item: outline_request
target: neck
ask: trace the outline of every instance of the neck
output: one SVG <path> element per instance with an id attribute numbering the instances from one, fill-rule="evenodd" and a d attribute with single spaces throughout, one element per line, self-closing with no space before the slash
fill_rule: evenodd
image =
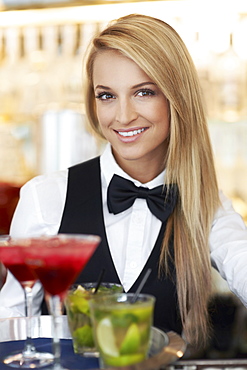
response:
<path id="1" fill-rule="evenodd" d="M 131 177 L 136 180 L 144 184 L 152 180 L 158 176 L 165 168 L 165 164 L 156 161 L 152 162 L 149 161 L 151 160 L 135 161 L 136 160 L 130 161 L 119 161 L 119 160 L 115 158 L 116 161 L 121 168 L 126 173 Z"/>

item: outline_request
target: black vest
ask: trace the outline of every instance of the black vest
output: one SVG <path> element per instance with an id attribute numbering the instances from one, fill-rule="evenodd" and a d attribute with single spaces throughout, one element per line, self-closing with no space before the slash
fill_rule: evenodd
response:
<path id="1" fill-rule="evenodd" d="M 69 168 L 68 185 L 65 206 L 59 231 L 59 233 L 74 233 L 99 235 L 101 238 L 101 242 L 94 254 L 81 273 L 76 282 L 85 282 L 96 281 L 102 268 L 105 268 L 104 282 L 105 281 L 121 284 L 120 283 L 110 252 L 107 240 L 103 217 L 102 202 L 100 167 L 99 157 Z M 153 269 L 145 285 L 141 292 L 154 295 L 156 298 L 154 317 L 154 326 L 155 326 L 167 331 L 172 330 L 181 334 L 181 322 L 179 317 L 176 290 L 175 279 L 170 279 L 166 276 L 158 277 L 158 268 L 160 249 L 166 225 L 166 223 L 163 223 L 155 245 L 141 273 L 129 291 L 130 292 L 135 292 L 148 267 Z M 173 277 L 176 275 L 174 271 Z"/>

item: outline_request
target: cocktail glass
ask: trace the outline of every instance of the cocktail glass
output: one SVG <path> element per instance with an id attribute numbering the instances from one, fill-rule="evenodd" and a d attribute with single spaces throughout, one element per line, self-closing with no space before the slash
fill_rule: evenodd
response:
<path id="1" fill-rule="evenodd" d="M 153 320 L 153 311 L 155 302 L 155 298 L 151 295 L 141 294 L 137 297 L 137 300 L 133 303 L 134 294 L 126 293 L 97 297 L 89 301 L 95 341 L 100 354 L 100 368 L 128 366 L 143 361 L 147 357 L 150 344 L 150 340 L 151 328 Z"/>
<path id="2" fill-rule="evenodd" d="M 32 289 L 36 279 L 33 273 L 25 263 L 23 249 L 33 246 L 31 239 L 15 239 L 13 240 L 9 237 L 2 237 L 0 240 L 0 260 L 5 266 L 15 277 L 19 282 L 24 291 L 25 303 L 26 327 L 26 333 L 27 337 L 22 352 L 11 353 L 3 358 L 3 362 L 7 365 L 17 368 L 36 368 L 46 366 L 53 362 L 54 357 L 52 353 L 42 352 L 37 351 L 34 345 L 31 337 L 32 303 Z"/>
<path id="3" fill-rule="evenodd" d="M 95 297 L 95 289 L 97 285 L 97 282 L 87 282 L 89 283 L 74 284 L 69 289 L 64 302 L 66 309 L 68 323 L 72 338 L 74 352 L 85 357 L 98 357 L 99 353 L 95 345 L 90 315 L 89 300 Z M 119 284 L 105 282 L 101 282 L 96 294 L 98 296 L 123 292 L 123 287 Z"/>
<path id="4" fill-rule="evenodd" d="M 55 236 L 45 236 L 33 239 L 33 244 L 32 248 L 25 249 L 25 256 L 26 262 L 30 267 L 42 284 L 45 291 L 45 295 L 48 301 L 48 308 L 53 319 L 53 343 L 54 361 L 53 365 L 55 369 L 63 369 L 60 361 L 61 349 L 59 335 L 61 331 L 63 306 L 63 301 L 66 295 L 68 289 L 75 280 L 90 258 L 98 245 L 100 241 L 100 237 L 91 235 L 59 234 Z"/>

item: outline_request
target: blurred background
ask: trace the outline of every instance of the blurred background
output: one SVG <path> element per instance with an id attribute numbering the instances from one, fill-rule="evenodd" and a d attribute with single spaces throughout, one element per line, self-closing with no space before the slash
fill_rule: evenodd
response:
<path id="1" fill-rule="evenodd" d="M 143 1 L 107 0 L 103 1 L 35 0 L 0 0 L 0 234 L 8 234 L 10 221 L 18 199 L 20 186 L 34 176 L 62 169 L 101 153 L 104 145 L 95 139 L 87 129 L 84 122 L 82 60 L 87 44 L 96 31 L 102 28 L 111 20 L 130 13 L 140 13 L 154 16 L 163 19 L 176 29 L 186 44 L 196 65 L 207 105 L 207 116 L 215 157 L 217 173 L 220 186 L 232 200 L 235 208 L 247 223 L 247 0 L 213 0 Z M 215 273 L 215 298 L 213 305 L 217 302 L 217 307 L 223 306 L 223 311 L 212 310 L 212 319 L 217 329 L 216 339 L 208 353 L 200 356 L 239 356 L 246 355 L 247 349 L 246 310 L 229 292 L 223 280 Z"/>

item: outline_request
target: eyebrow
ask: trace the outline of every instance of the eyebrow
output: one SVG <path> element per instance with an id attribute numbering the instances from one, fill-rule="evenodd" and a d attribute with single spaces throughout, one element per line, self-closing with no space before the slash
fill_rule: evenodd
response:
<path id="1" fill-rule="evenodd" d="M 132 89 L 140 88 L 140 87 L 148 85 L 152 85 L 157 86 L 154 82 L 149 81 L 147 82 L 143 82 L 139 84 L 132 86 Z M 97 89 L 111 90 L 111 88 L 103 85 L 98 85 L 94 88 Z"/>
<path id="2" fill-rule="evenodd" d="M 139 88 L 146 85 L 152 85 L 156 86 L 157 85 L 153 82 L 149 81 L 148 82 L 144 82 L 133 86 L 132 88 Z"/>
<path id="3" fill-rule="evenodd" d="M 98 88 L 106 90 L 110 90 L 110 87 L 109 87 L 102 85 L 98 85 L 94 88 L 97 89 L 98 89 Z"/>

